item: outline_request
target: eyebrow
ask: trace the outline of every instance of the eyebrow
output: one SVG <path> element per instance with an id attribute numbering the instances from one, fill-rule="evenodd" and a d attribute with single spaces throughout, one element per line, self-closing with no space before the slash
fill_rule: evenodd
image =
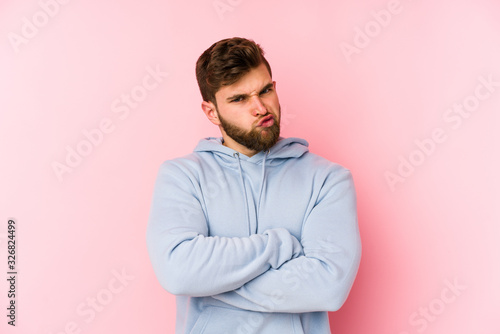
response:
<path id="1" fill-rule="evenodd" d="M 245 98 L 249 95 L 247 94 L 236 94 L 227 98 L 226 99 L 227 102 L 231 102 L 233 100 L 240 98 Z M 273 82 L 269 83 L 260 90 L 259 94 L 261 93 L 267 89 L 273 88 Z"/>

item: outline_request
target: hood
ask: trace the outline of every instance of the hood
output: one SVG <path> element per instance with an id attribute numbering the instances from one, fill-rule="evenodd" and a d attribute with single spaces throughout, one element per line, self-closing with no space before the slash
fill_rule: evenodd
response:
<path id="1" fill-rule="evenodd" d="M 255 206 L 256 210 L 258 216 L 262 195 L 266 182 L 266 166 L 275 166 L 283 163 L 291 158 L 298 158 L 308 152 L 308 142 L 299 138 L 286 138 L 280 137 L 275 145 L 267 151 L 262 151 L 250 157 L 249 157 L 223 145 L 222 144 L 222 138 L 209 137 L 201 140 L 195 148 L 194 152 L 210 152 L 219 159 L 216 159 L 222 164 L 230 168 L 238 169 L 240 180 L 240 188 L 244 195 L 244 202 L 249 235 L 256 233 L 258 222 L 252 227 L 249 209 L 250 205 Z M 258 165 L 262 165 L 259 179 L 257 176 L 253 181 L 259 190 L 255 196 L 247 195 L 247 187 L 244 180 L 243 173 L 242 161 Z M 260 182 L 256 180 L 260 179 Z"/>
<path id="2" fill-rule="evenodd" d="M 265 160 L 267 165 L 272 166 L 282 164 L 286 159 L 293 158 L 298 158 L 309 151 L 308 147 L 308 143 L 305 139 L 291 137 L 287 138 L 280 137 L 275 145 L 270 148 L 268 152 L 262 151 L 249 158 L 243 154 L 239 153 L 239 159 L 256 164 L 260 164 Z M 224 162 L 229 165 L 232 165 L 236 163 L 235 156 L 236 151 L 223 145 L 222 144 L 222 137 L 209 137 L 200 140 L 194 151 L 195 152 L 211 152 L 219 157 Z"/>

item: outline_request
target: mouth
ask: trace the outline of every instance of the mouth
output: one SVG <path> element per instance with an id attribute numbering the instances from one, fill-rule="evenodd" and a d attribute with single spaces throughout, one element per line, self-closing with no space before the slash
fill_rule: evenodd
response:
<path id="1" fill-rule="evenodd" d="M 257 125 L 257 126 L 262 127 L 269 127 L 273 125 L 274 123 L 274 117 L 271 115 L 269 115 L 261 119 Z"/>

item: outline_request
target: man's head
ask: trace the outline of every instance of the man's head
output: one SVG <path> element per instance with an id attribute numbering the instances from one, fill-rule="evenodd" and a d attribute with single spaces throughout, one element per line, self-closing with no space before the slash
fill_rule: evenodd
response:
<path id="1" fill-rule="evenodd" d="M 231 38 L 222 40 L 214 44 L 203 53 L 199 58 L 196 65 L 196 75 L 203 99 L 202 108 L 211 122 L 219 126 L 224 139 L 225 145 L 247 155 L 252 155 L 262 150 L 266 150 L 274 145 L 279 137 L 280 106 L 276 90 L 276 84 L 272 79 L 271 69 L 260 46 L 253 41 L 241 38 Z"/>

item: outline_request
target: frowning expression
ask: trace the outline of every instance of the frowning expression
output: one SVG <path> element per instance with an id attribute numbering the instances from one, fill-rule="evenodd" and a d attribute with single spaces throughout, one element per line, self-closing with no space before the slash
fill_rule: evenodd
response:
<path id="1" fill-rule="evenodd" d="M 203 102 L 215 108 L 214 119 L 209 119 L 215 124 L 220 126 L 225 145 L 245 154 L 250 155 L 269 148 L 274 145 L 279 137 L 280 109 L 279 101 L 276 89 L 276 83 L 272 79 L 265 65 L 262 64 L 252 69 L 234 84 L 221 87 L 215 95 L 218 106 L 208 102 Z"/>

